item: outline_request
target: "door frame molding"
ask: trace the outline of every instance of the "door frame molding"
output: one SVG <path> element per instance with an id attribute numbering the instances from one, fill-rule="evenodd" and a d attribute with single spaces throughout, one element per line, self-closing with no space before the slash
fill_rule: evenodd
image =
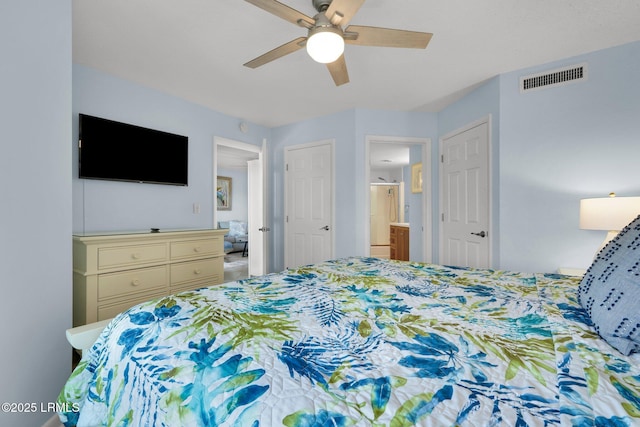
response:
<path id="1" fill-rule="evenodd" d="M 336 238 L 335 229 L 336 208 L 335 197 L 336 184 L 335 139 L 331 138 L 307 143 L 292 145 L 284 147 L 284 159 L 283 163 L 284 185 L 284 216 L 283 220 L 284 224 L 284 263 L 285 269 L 289 267 L 290 256 L 289 251 L 289 232 L 290 234 L 289 224 L 287 220 L 288 212 L 289 193 L 288 188 L 288 179 L 287 168 L 289 152 L 294 150 L 310 148 L 319 146 L 328 145 L 330 149 L 331 169 L 331 194 L 330 199 L 331 207 L 330 212 L 331 222 L 330 231 L 331 235 L 330 260 L 335 257 Z"/>
<path id="2" fill-rule="evenodd" d="M 211 228 L 217 229 L 218 224 L 217 217 L 217 206 L 215 196 L 215 192 L 213 189 L 217 188 L 218 163 L 217 154 L 218 146 L 223 146 L 251 152 L 258 154 L 258 156 L 262 155 L 262 147 L 255 145 L 226 138 L 217 136 L 213 136 L 213 148 L 212 152 L 213 158 L 212 165 L 213 163 L 213 174 L 212 179 L 213 187 L 211 192 L 211 196 L 213 201 L 212 208 L 213 216 L 213 227 Z M 263 141 L 263 146 L 264 144 L 266 141 Z"/>
<path id="3" fill-rule="evenodd" d="M 438 250 L 439 262 L 443 261 L 444 241 L 444 234 L 442 217 L 443 213 L 443 199 L 444 195 L 443 188 L 444 182 L 442 161 L 444 140 L 465 132 L 483 124 L 487 124 L 487 153 L 488 205 L 488 235 L 489 239 L 488 246 L 488 253 L 489 266 L 493 268 L 493 250 L 495 238 L 493 232 L 496 228 L 493 227 L 494 223 L 493 206 L 493 166 L 492 121 L 492 115 L 489 114 L 479 119 L 471 122 L 444 135 L 439 138 L 438 157 L 439 158 L 438 165 L 439 173 L 438 178 L 439 208 L 438 231 L 439 239 Z"/>
<path id="4" fill-rule="evenodd" d="M 267 167 L 266 160 L 266 150 L 267 142 L 264 138 L 261 146 L 217 136 L 214 136 L 212 147 L 212 183 L 213 185 L 211 193 L 212 201 L 212 218 L 213 222 L 212 226 L 213 230 L 218 228 L 218 217 L 217 204 L 215 194 L 215 190 L 217 187 L 218 165 L 217 151 L 219 146 L 224 146 L 258 154 L 258 159 L 263 160 L 263 175 Z M 268 237 L 265 234 L 263 250 L 264 268 L 268 273 L 269 251 Z M 268 211 L 269 207 L 268 198 L 266 192 L 266 187 L 267 183 L 263 182 L 262 190 L 263 192 L 263 204 L 264 216 L 268 219 L 269 213 Z M 268 226 L 266 223 L 262 226 Z"/>
<path id="5" fill-rule="evenodd" d="M 364 191 L 365 197 L 364 240 L 363 250 L 365 254 L 370 254 L 370 216 L 371 212 L 370 181 L 371 177 L 370 172 L 370 147 L 372 143 L 404 144 L 421 145 L 423 170 L 428 170 L 428 173 L 423 173 L 422 209 L 423 260 L 420 261 L 431 263 L 433 259 L 432 222 L 432 156 L 431 152 L 432 148 L 432 142 L 431 138 L 367 135 L 365 139 L 365 181 L 365 186 Z M 411 183 L 409 178 L 408 182 L 409 188 Z"/>

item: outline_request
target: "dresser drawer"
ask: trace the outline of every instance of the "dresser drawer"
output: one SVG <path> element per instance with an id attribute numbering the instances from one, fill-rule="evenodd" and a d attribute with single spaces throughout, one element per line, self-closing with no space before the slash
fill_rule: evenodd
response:
<path id="1" fill-rule="evenodd" d="M 166 266 L 158 266 L 160 267 L 143 268 L 130 271 L 115 273 L 103 274 L 98 276 L 98 300 L 102 300 L 115 297 L 121 297 L 133 293 L 146 292 L 157 289 L 160 290 L 168 290 L 169 280 Z"/>
<path id="2" fill-rule="evenodd" d="M 205 260 L 186 262 L 171 265 L 171 284 L 172 288 L 182 283 L 207 279 L 214 279 L 223 269 L 223 256 L 218 256 L 220 257 L 210 258 Z"/>
<path id="3" fill-rule="evenodd" d="M 171 260 L 208 256 L 212 256 L 222 254 L 223 250 L 223 243 L 222 236 L 219 236 L 207 239 L 173 242 L 171 244 Z"/>
<path id="4" fill-rule="evenodd" d="M 157 262 L 164 262 L 167 258 L 167 245 L 164 243 L 156 243 L 158 244 L 138 245 L 111 247 L 103 247 L 98 249 L 98 269 L 100 270 L 118 267 L 134 266 L 139 264 L 143 264 Z"/>
<path id="5" fill-rule="evenodd" d="M 97 321 L 99 321 L 112 318 L 137 304 L 149 301 L 156 298 L 160 298 L 166 295 L 166 291 L 158 291 L 156 292 L 151 292 L 147 294 L 142 294 L 124 301 L 120 301 L 110 304 L 102 304 L 98 307 L 97 314 Z"/>

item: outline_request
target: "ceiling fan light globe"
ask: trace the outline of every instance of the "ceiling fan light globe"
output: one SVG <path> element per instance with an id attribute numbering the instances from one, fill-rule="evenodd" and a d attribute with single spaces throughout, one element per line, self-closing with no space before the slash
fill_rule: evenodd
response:
<path id="1" fill-rule="evenodd" d="M 336 32 L 328 30 L 330 31 L 317 31 L 310 35 L 307 40 L 306 47 L 308 53 L 314 61 L 321 63 L 331 63 L 337 60 L 344 52 L 344 40 L 342 36 Z"/>

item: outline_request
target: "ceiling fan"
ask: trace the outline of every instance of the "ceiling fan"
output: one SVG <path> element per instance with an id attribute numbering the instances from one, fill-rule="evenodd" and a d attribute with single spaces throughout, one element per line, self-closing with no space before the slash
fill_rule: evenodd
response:
<path id="1" fill-rule="evenodd" d="M 299 37 L 272 50 L 244 64 L 250 68 L 256 68 L 284 56 L 294 52 L 306 46 L 308 54 L 318 62 L 325 63 L 337 87 L 350 81 L 343 52 L 345 43 L 356 45 L 387 47 L 396 47 L 425 49 L 434 34 L 428 33 L 375 27 L 352 25 L 345 27 L 360 8 L 365 0 L 312 0 L 313 7 L 319 12 L 312 18 L 286 5 L 275 0 L 245 0 L 248 2 L 283 19 L 307 29 L 309 34 L 305 37 Z"/>

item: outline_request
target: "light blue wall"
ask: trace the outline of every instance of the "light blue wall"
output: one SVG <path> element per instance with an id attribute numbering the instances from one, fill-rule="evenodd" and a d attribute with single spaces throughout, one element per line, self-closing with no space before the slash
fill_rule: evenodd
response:
<path id="1" fill-rule="evenodd" d="M 250 123 L 248 134 L 242 133 L 239 129 L 240 120 L 137 84 L 79 65 L 73 65 L 73 228 L 74 232 L 145 230 L 153 227 L 162 229 L 213 228 L 213 137 L 218 136 L 255 145 L 262 145 L 262 139 L 270 136 L 270 129 Z M 188 187 L 78 179 L 78 151 L 76 145 L 78 130 L 78 112 L 188 136 L 189 140 L 189 183 Z M 200 214 L 194 214 L 193 203 L 200 204 Z"/>
<path id="2" fill-rule="evenodd" d="M 625 45 L 500 76 L 500 175 L 501 267 L 527 271 L 552 271 L 559 267 L 587 267 L 599 245 L 605 237 L 606 232 L 579 230 L 578 225 L 579 199 L 587 197 L 604 197 L 613 190 L 621 196 L 640 196 L 640 85 L 640 42 Z M 521 94 L 518 88 L 519 76 L 583 62 L 588 64 L 588 81 Z"/>
<path id="3" fill-rule="evenodd" d="M 117 78 L 78 65 L 74 66 L 73 130 L 77 134 L 77 113 L 82 112 L 188 135 L 190 139 L 190 184 L 188 188 L 77 180 L 77 150 L 73 150 L 73 171 L 74 231 L 87 231 L 159 228 L 210 227 L 213 201 L 211 183 L 212 139 L 215 135 L 259 145 L 265 137 L 269 144 L 269 200 L 272 218 L 270 239 L 271 259 L 268 268 L 272 271 L 284 268 L 284 149 L 289 146 L 326 140 L 335 140 L 336 192 L 335 256 L 361 255 L 365 253 L 365 181 L 365 142 L 367 136 L 420 137 L 432 140 L 433 247 L 434 261 L 438 261 L 438 203 L 439 139 L 455 130 L 489 116 L 491 127 L 493 267 L 529 270 L 553 271 L 560 266 L 586 267 L 601 238 L 601 233 L 577 229 L 577 206 L 580 198 L 616 191 L 621 195 L 638 195 L 638 173 L 631 163 L 640 145 L 632 137 L 638 133 L 638 83 L 631 77 L 638 69 L 638 43 L 624 46 L 495 77 L 440 113 L 350 110 L 271 129 L 251 125 L 249 135 L 238 131 L 239 120 Z M 585 60 L 589 63 L 589 80 L 585 83 L 521 95 L 518 88 L 518 76 Z M 192 214 L 193 203 L 201 203 L 201 215 Z"/>
<path id="4" fill-rule="evenodd" d="M 559 267 L 587 267 L 604 236 L 603 232 L 580 230 L 578 226 L 579 199 L 586 197 L 600 197 L 614 190 L 620 195 L 634 196 L 640 194 L 640 168 L 636 165 L 640 154 L 640 142 L 637 136 L 640 131 L 640 83 L 634 76 L 640 75 L 640 42 L 626 45 L 502 75 L 493 79 L 438 114 L 439 137 L 490 114 L 492 123 L 493 259 L 493 267 L 526 271 L 554 271 Z M 521 76 L 583 62 L 588 62 L 588 81 L 521 94 L 518 81 Z"/>
<path id="5" fill-rule="evenodd" d="M 3 0 L 0 9 L 0 122 L 0 284 L 2 288 L 2 308 L 0 312 L 0 335 L 3 343 L 0 352 L 0 364 L 3 368 L 0 389 L 0 401 L 12 403 L 37 403 L 37 413 L 0 413 L 0 426 L 40 426 L 55 413 L 41 412 L 40 405 L 54 401 L 71 371 L 71 348 L 66 341 L 64 331 L 71 326 L 71 152 L 69 144 L 71 137 L 71 1 Z"/>
<path id="6" fill-rule="evenodd" d="M 378 135 L 420 137 L 435 136 L 435 114 L 370 111 L 347 111 L 269 130 L 251 124 L 249 134 L 242 134 L 238 129 L 239 120 L 80 65 L 74 65 L 73 112 L 74 141 L 77 140 L 77 114 L 84 113 L 189 136 L 190 152 L 189 187 L 180 187 L 77 179 L 77 150 L 73 142 L 73 180 L 74 232 L 90 232 L 116 230 L 144 230 L 152 227 L 165 228 L 204 228 L 212 226 L 211 211 L 213 204 L 211 180 L 212 140 L 214 135 L 259 145 L 264 137 L 269 140 L 270 202 L 272 209 L 271 255 L 270 270 L 281 270 L 284 266 L 284 199 L 283 195 L 284 147 L 330 139 L 335 141 L 336 193 L 336 257 L 364 254 L 362 219 L 366 213 L 362 205 L 364 184 L 364 144 L 367 135 Z M 201 214 L 193 214 L 193 203 L 200 203 Z"/>
<path id="7" fill-rule="evenodd" d="M 364 245 L 365 233 L 364 221 L 367 214 L 365 199 L 369 187 L 365 179 L 365 167 L 368 167 L 365 157 L 366 136 L 371 135 L 380 136 L 433 138 L 436 134 L 435 114 L 368 110 L 350 110 L 272 129 L 272 179 L 273 222 L 272 247 L 273 261 L 272 270 L 276 271 L 284 268 L 284 149 L 289 146 L 326 140 L 335 140 L 335 176 L 336 180 L 335 257 L 340 257 L 365 254 L 367 250 Z"/>

